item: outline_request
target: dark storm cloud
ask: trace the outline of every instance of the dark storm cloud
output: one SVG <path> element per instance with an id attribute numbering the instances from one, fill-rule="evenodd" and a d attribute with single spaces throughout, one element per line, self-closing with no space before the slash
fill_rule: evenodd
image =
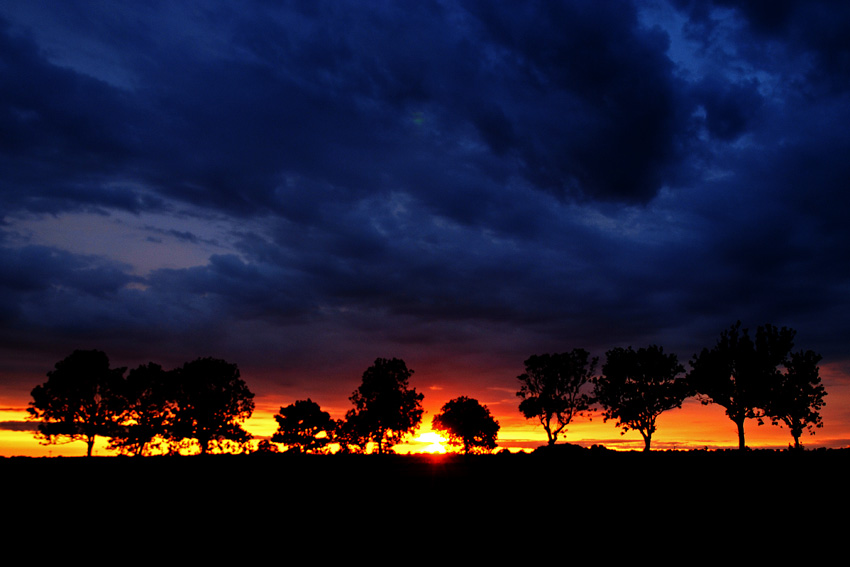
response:
<path id="1" fill-rule="evenodd" d="M 82 1 L 56 11 L 40 6 L 0 10 L 0 122 L 0 220 L 7 229 L 0 242 L 0 313 L 7 341 L 78 336 L 129 343 L 157 344 L 170 351 L 228 348 L 309 356 L 323 340 L 342 353 L 348 344 L 498 345 L 504 351 L 661 342 L 684 358 L 735 320 L 805 326 L 815 346 L 845 357 L 848 302 L 847 156 L 850 151 L 846 36 L 833 32 L 848 20 L 843 8 L 826 20 L 824 3 L 782 3 L 774 13 L 755 3 L 659 2 L 548 2 L 301 3 L 186 6 L 175 2 L 123 8 Z M 158 265 L 148 272 L 68 247 L 79 235 L 37 246 L 12 227 L 40 216 L 88 212 L 114 216 L 118 210 L 138 216 L 141 236 L 164 258 L 183 245 L 204 249 L 203 261 Z M 194 225 L 216 221 L 229 229 L 211 236 Z M 170 216 L 174 225 L 155 224 L 145 216 Z"/>
<path id="2" fill-rule="evenodd" d="M 39 422 L 9 421 L 2 421 L 0 424 L 0 430 L 13 431 L 22 431 L 35 432 L 38 430 Z"/>
<path id="3" fill-rule="evenodd" d="M 20 248 L 0 248 L 0 287 L 9 293 L 18 292 L 27 293 L 38 292 L 53 288 L 64 288 L 95 296 L 101 296 L 114 292 L 131 282 L 137 279 L 127 275 L 122 267 L 95 257 L 83 257 L 52 248 L 37 246 L 28 246 Z"/>
<path id="4" fill-rule="evenodd" d="M 114 45 L 132 85 L 114 85 L 107 71 L 101 78 L 49 61 L 50 51 L 7 24 L 0 47 L 10 72 L 3 90 L 7 147 L 3 158 L 14 184 L 3 194 L 9 208 L 41 206 L 48 210 L 92 204 L 135 210 L 161 205 L 163 196 L 243 214 L 267 210 L 286 213 L 288 205 L 278 192 L 294 177 L 333 187 L 346 198 L 396 189 L 428 196 L 436 184 L 457 190 L 472 175 L 478 184 L 519 176 L 535 187 L 561 195 L 633 201 L 648 201 L 663 184 L 665 169 L 671 166 L 684 128 L 664 33 L 639 28 L 631 3 L 591 4 L 578 8 L 543 2 L 525 5 L 518 19 L 513 5 L 489 3 L 454 6 L 435 3 L 416 7 L 323 5 L 308 13 L 250 8 L 230 19 L 226 9 L 206 11 L 188 26 L 187 37 L 165 35 L 170 25 L 141 9 L 134 19 L 109 14 L 114 30 L 94 25 L 95 18 L 76 18 L 91 41 Z M 438 213 L 469 220 L 460 202 L 431 201 Z M 422 180 L 421 172 L 436 167 L 444 174 Z M 193 34 L 202 34 L 206 41 L 190 43 Z M 106 17 L 104 8 L 90 7 L 97 16 Z"/>
<path id="5" fill-rule="evenodd" d="M 674 0 L 691 18 L 688 27 L 694 37 L 709 45 L 713 34 L 717 32 L 719 20 L 725 18 L 726 14 L 717 14 L 712 8 L 729 9 L 746 24 L 742 27 L 743 33 L 737 32 L 733 39 L 737 49 L 754 62 L 764 63 L 779 55 L 775 71 L 783 72 L 804 91 L 825 87 L 841 91 L 847 89 L 850 76 L 850 37 L 846 32 L 850 17 L 850 6 L 843 2 L 831 0 L 783 0 L 779 1 L 759 0 L 716 0 L 712 2 L 695 2 L 691 0 Z"/>
<path id="6" fill-rule="evenodd" d="M 667 36 L 659 30 L 639 27 L 635 7 L 631 2 L 579 3 L 531 2 L 518 9 L 515 4 L 482 2 L 475 6 L 494 49 L 506 54 L 500 61 L 499 74 L 520 78 L 522 89 L 507 88 L 517 123 L 522 125 L 518 135 L 525 176 L 536 185 L 570 195 L 639 202 L 650 200 L 663 184 L 664 173 L 677 157 L 685 127 L 677 84 L 670 61 L 666 56 Z"/>
<path id="7" fill-rule="evenodd" d="M 748 80 L 742 84 L 732 83 L 720 77 L 713 77 L 705 80 L 693 89 L 696 101 L 704 112 L 705 116 L 705 127 L 711 136 L 725 142 L 735 141 L 752 127 L 754 121 L 758 120 L 763 100 L 758 90 L 759 84 L 754 80 Z"/>

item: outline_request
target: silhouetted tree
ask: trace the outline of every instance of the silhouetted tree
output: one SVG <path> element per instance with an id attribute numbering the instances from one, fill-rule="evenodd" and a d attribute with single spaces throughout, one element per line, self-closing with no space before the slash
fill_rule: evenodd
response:
<path id="1" fill-rule="evenodd" d="M 237 365 L 213 358 L 200 358 L 194 361 L 185 363 L 182 368 L 175 370 L 178 386 L 176 390 L 176 409 L 169 437 L 175 440 L 195 439 L 199 443 L 202 454 L 207 454 L 214 445 L 222 447 L 235 443 L 241 450 L 246 447 L 251 435 L 241 427 L 240 423 L 249 418 L 254 410 L 253 394 L 241 378 Z"/>
<path id="2" fill-rule="evenodd" d="M 150 449 L 158 442 L 166 442 L 176 413 L 176 394 L 174 374 L 164 371 L 159 364 L 149 363 L 131 370 L 122 385 L 120 393 L 124 400 L 124 410 L 120 416 L 121 428 L 113 437 L 110 446 L 120 452 L 138 455 L 148 454 Z"/>
<path id="3" fill-rule="evenodd" d="M 390 360 L 379 358 L 364 372 L 361 386 L 349 397 L 356 409 L 346 417 L 356 426 L 355 430 L 366 436 L 377 445 L 377 453 L 381 454 L 400 442 L 407 433 L 415 429 L 421 421 L 422 413 L 421 400 L 425 397 L 408 386 L 409 377 L 413 374 L 413 370 L 409 370 L 403 360 L 394 358 Z"/>
<path id="4" fill-rule="evenodd" d="M 528 419 L 537 418 L 543 426 L 547 434 L 549 445 L 554 445 L 560 432 L 577 416 L 589 409 L 593 398 L 583 391 L 584 386 L 590 382 L 598 361 L 596 357 L 590 359 L 589 353 L 583 349 L 574 349 L 569 352 L 552 354 L 534 355 L 525 361 L 526 372 L 518 377 L 522 387 L 516 396 L 523 398 L 519 406 L 520 412 Z"/>
<path id="5" fill-rule="evenodd" d="M 500 427 L 498 423 L 491 415 L 488 408 L 480 404 L 476 399 L 461 396 L 448 402 L 442 407 L 441 412 L 432 418 L 432 428 L 445 433 L 450 444 L 462 446 L 465 454 L 478 451 L 489 452 L 496 448 L 496 439 Z"/>
<path id="6" fill-rule="evenodd" d="M 801 449 L 800 437 L 806 429 L 814 435 L 814 428 L 822 427 L 822 419 L 819 412 L 825 404 L 826 391 L 821 383 L 818 364 L 822 357 L 813 351 L 809 350 L 792 353 L 790 359 L 786 364 L 787 371 L 773 385 L 765 412 L 774 424 L 784 423 L 789 429 L 796 449 Z"/>
<path id="7" fill-rule="evenodd" d="M 785 366 L 792 348 L 795 331 L 784 327 L 780 329 L 768 324 L 757 328 L 755 339 L 751 338 L 747 329 L 742 329 L 740 320 L 729 329 L 723 332 L 716 345 L 710 350 L 706 348 L 690 362 L 692 368 L 688 376 L 689 385 L 704 404 L 715 403 L 725 408 L 727 416 L 737 425 L 740 451 L 746 449 L 744 431 L 745 420 L 755 418 L 761 425 L 770 399 L 772 389 L 781 379 L 780 367 Z"/>
<path id="8" fill-rule="evenodd" d="M 47 373 L 48 381 L 34 388 L 31 393 L 33 399 L 28 410 L 32 417 L 41 420 L 38 436 L 46 443 L 55 443 L 59 438 L 66 437 L 71 441 L 84 440 L 87 445 L 87 456 L 91 456 L 96 436 L 112 436 L 116 431 L 116 418 L 121 413 L 123 400 L 118 393 L 125 368 L 110 369 L 108 356 L 100 350 L 75 350 L 72 354 L 55 364 L 55 369 Z"/>
<path id="9" fill-rule="evenodd" d="M 363 428 L 359 425 L 358 414 L 353 408 L 346 413 L 345 419 L 335 421 L 335 427 L 333 435 L 333 441 L 339 445 L 339 452 L 344 453 L 363 453 L 366 451 L 370 437 L 368 432 L 363 431 Z"/>
<path id="10" fill-rule="evenodd" d="M 328 412 L 322 411 L 319 405 L 308 398 L 307 400 L 299 400 L 288 406 L 280 408 L 280 412 L 274 416 L 278 424 L 278 429 L 271 439 L 274 442 L 286 444 L 291 450 L 308 453 L 313 452 L 319 452 L 325 449 L 331 440 L 335 427 L 335 423 Z"/>
<path id="11" fill-rule="evenodd" d="M 649 452 L 652 434 L 656 431 L 656 422 L 659 415 L 669 409 L 680 408 L 688 393 L 686 382 L 681 376 L 685 370 L 679 363 L 675 354 L 664 354 L 661 347 L 653 345 L 638 350 L 618 348 L 606 352 L 606 362 L 602 368 L 602 376 L 595 379 L 594 394 L 597 402 L 603 407 L 603 420 L 613 419 L 623 431 L 638 430 L 644 439 L 644 450 Z"/>

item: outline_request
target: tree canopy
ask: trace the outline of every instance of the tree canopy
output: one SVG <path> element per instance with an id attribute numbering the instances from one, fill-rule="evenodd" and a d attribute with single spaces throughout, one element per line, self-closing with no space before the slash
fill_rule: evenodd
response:
<path id="1" fill-rule="evenodd" d="M 378 454 L 384 453 L 402 440 L 404 436 L 413 430 L 420 424 L 423 411 L 421 404 L 424 395 L 409 387 L 409 379 L 414 370 L 408 368 L 403 360 L 378 358 L 363 374 L 361 385 L 349 398 L 355 407 L 347 416 L 356 426 L 356 430 L 376 444 Z"/>
<path id="2" fill-rule="evenodd" d="M 794 441 L 795 448 L 801 449 L 800 436 L 807 430 L 814 435 L 814 429 L 822 426 L 822 419 L 819 412 L 825 404 L 826 391 L 821 382 L 818 365 L 822 356 L 810 350 L 792 353 L 785 365 L 786 370 L 773 385 L 765 411 L 774 425 L 784 423 L 789 429 Z"/>
<path id="3" fill-rule="evenodd" d="M 602 369 L 602 375 L 595 380 L 594 394 L 597 402 L 602 406 L 604 421 L 611 419 L 624 431 L 638 430 L 644 439 L 644 450 L 649 451 L 658 416 L 665 411 L 680 407 L 689 393 L 683 376 L 685 368 L 679 363 L 675 354 L 665 354 L 660 346 L 652 345 L 646 348 L 634 349 L 615 348 L 606 352 L 606 361 Z"/>
<path id="4" fill-rule="evenodd" d="M 535 418 L 539 420 L 547 434 L 549 445 L 554 445 L 561 431 L 577 416 L 588 410 L 592 402 L 592 397 L 584 391 L 586 385 L 591 381 L 598 359 L 590 358 L 590 354 L 585 349 L 573 349 L 572 351 L 554 354 L 534 355 L 525 361 L 526 372 L 517 377 L 522 387 L 516 394 L 523 399 L 519 406 L 520 412 L 528 419 Z"/>
<path id="5" fill-rule="evenodd" d="M 333 438 L 338 445 L 340 453 L 362 453 L 366 452 L 370 437 L 368 432 L 360 425 L 359 416 L 356 410 L 350 409 L 346 414 L 344 419 L 336 420 Z"/>
<path id="6" fill-rule="evenodd" d="M 750 336 L 748 329 L 742 329 L 740 321 L 723 332 L 713 349 L 704 348 L 690 363 L 692 368 L 688 375 L 689 385 L 704 404 L 715 403 L 725 408 L 727 416 L 736 424 L 740 450 L 746 449 L 744 427 L 745 419 L 757 419 L 759 424 L 763 423 L 773 390 L 782 379 L 780 368 L 785 366 L 792 348 L 796 331 L 785 327 L 779 328 L 769 324 L 758 327 L 754 337 Z"/>
<path id="7" fill-rule="evenodd" d="M 461 446 L 465 454 L 472 452 L 489 452 L 496 448 L 496 439 L 500 427 L 498 422 L 492 417 L 488 408 L 480 404 L 476 399 L 461 396 L 446 403 L 441 409 L 440 413 L 434 416 L 432 420 L 432 428 L 442 432 L 446 435 L 451 445 Z"/>
<path id="8" fill-rule="evenodd" d="M 131 370 L 122 384 L 119 392 L 123 400 L 123 411 L 119 417 L 120 425 L 111 440 L 110 447 L 127 454 L 142 455 L 148 454 L 153 448 L 167 440 L 174 419 L 176 408 L 174 373 L 165 371 L 160 365 L 151 362 Z"/>
<path id="9" fill-rule="evenodd" d="M 240 449 L 245 447 L 252 436 L 239 425 L 250 417 L 254 408 L 254 395 L 241 378 L 237 365 L 215 358 L 200 358 L 194 361 L 185 363 L 182 368 L 176 369 L 176 409 L 170 435 L 174 441 L 196 439 L 204 455 L 215 447 L 222 448 L 234 445 Z"/>
<path id="10" fill-rule="evenodd" d="M 323 451 L 331 440 L 336 424 L 328 412 L 322 411 L 319 405 L 309 398 L 305 400 L 299 400 L 285 407 L 281 407 L 279 413 L 274 416 L 279 428 L 271 438 L 273 442 L 286 444 L 291 451 L 308 453 Z"/>
<path id="11" fill-rule="evenodd" d="M 110 437 L 116 432 L 118 415 L 122 412 L 123 399 L 119 394 L 125 368 L 111 369 L 107 354 L 98 350 L 75 350 L 72 354 L 55 364 L 55 369 L 47 373 L 48 380 L 31 391 L 32 399 L 28 411 L 33 418 L 41 420 L 38 436 L 46 443 L 54 443 L 66 437 L 69 441 L 82 440 L 87 443 L 87 456 L 91 456 L 96 436 Z"/>

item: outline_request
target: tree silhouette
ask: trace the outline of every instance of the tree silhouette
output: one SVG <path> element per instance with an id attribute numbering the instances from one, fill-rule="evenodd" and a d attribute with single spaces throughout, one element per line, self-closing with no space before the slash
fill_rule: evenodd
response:
<path id="1" fill-rule="evenodd" d="M 377 445 L 377 454 L 382 454 L 401 441 L 406 434 L 417 427 L 421 421 L 423 411 L 420 403 L 424 396 L 408 386 L 409 377 L 413 374 L 413 370 L 409 370 L 403 360 L 394 358 L 390 360 L 379 358 L 364 372 L 361 385 L 349 398 L 356 408 L 347 415 L 346 421 L 350 420 L 360 434 L 366 436 Z"/>
<path id="2" fill-rule="evenodd" d="M 194 361 L 185 363 L 182 368 L 175 370 L 178 386 L 176 390 L 176 409 L 169 437 L 177 441 L 196 439 L 203 455 L 215 447 L 223 448 L 235 444 L 241 449 L 245 449 L 252 436 L 241 427 L 240 423 L 249 418 L 254 410 L 253 394 L 241 378 L 237 365 L 213 358 L 200 358 Z"/>
<path id="3" fill-rule="evenodd" d="M 122 398 L 118 393 L 125 368 L 110 369 L 108 356 L 100 350 L 75 350 L 72 354 L 55 364 L 55 369 L 47 373 L 48 381 L 34 388 L 31 393 L 33 399 L 28 410 L 32 417 L 42 420 L 37 436 L 47 443 L 54 443 L 66 436 L 69 441 L 84 440 L 87 445 L 87 456 L 91 456 L 96 436 L 112 436 L 116 431 L 116 419 L 122 410 Z"/>
<path id="4" fill-rule="evenodd" d="M 596 357 L 590 359 L 589 353 L 583 349 L 574 349 L 569 352 L 552 354 L 534 355 L 525 361 L 526 372 L 518 377 L 522 387 L 516 396 L 523 398 L 518 410 L 528 419 L 537 418 L 543 426 L 547 434 L 549 445 L 554 445 L 560 433 L 574 418 L 590 408 L 593 399 L 582 391 L 591 379 L 598 361 Z"/>
<path id="5" fill-rule="evenodd" d="M 740 321 L 723 332 L 716 345 L 710 350 L 706 348 L 690 362 L 692 368 L 688 376 L 689 385 L 703 404 L 715 403 L 725 408 L 727 416 L 737 425 L 740 450 L 746 450 L 744 430 L 745 419 L 755 419 L 762 424 L 773 389 L 782 379 L 779 367 L 785 366 L 792 348 L 795 331 L 784 327 L 780 329 L 768 324 L 757 328 L 755 339 L 751 338 L 747 329 L 742 329 Z"/>
<path id="6" fill-rule="evenodd" d="M 667 410 L 680 407 L 688 394 L 686 382 L 680 375 L 684 373 L 684 367 L 679 364 L 675 354 L 664 354 L 661 347 L 653 345 L 638 350 L 617 348 L 608 351 L 602 370 L 602 376 L 595 379 L 594 394 L 597 402 L 603 407 L 603 420 L 614 419 L 623 431 L 638 430 L 645 441 L 644 451 L 650 451 L 651 438 L 656 429 L 656 422 L 659 415 Z"/>
<path id="7" fill-rule="evenodd" d="M 323 451 L 331 440 L 336 425 L 328 412 L 322 411 L 319 405 L 308 398 L 307 400 L 299 400 L 288 406 L 280 408 L 280 412 L 274 416 L 278 424 L 278 429 L 271 439 L 274 442 L 286 444 L 293 451 L 306 453 Z"/>
<path id="8" fill-rule="evenodd" d="M 364 428 L 360 425 L 358 413 L 353 409 L 346 413 L 345 419 L 336 421 L 333 436 L 334 442 L 338 443 L 340 453 L 365 453 L 370 438 L 369 433 L 363 430 Z"/>
<path id="9" fill-rule="evenodd" d="M 111 440 L 110 447 L 127 454 L 142 455 L 149 454 L 150 450 L 160 442 L 165 442 L 169 435 L 169 430 L 173 423 L 177 405 L 174 373 L 165 372 L 160 365 L 151 362 L 131 370 L 122 385 L 120 393 L 124 400 L 123 411 L 120 417 L 121 427 Z"/>
<path id="10" fill-rule="evenodd" d="M 442 407 L 441 412 L 432 418 L 432 428 L 444 432 L 448 438 L 449 444 L 462 446 L 465 454 L 478 451 L 488 452 L 496 448 L 496 438 L 500 427 L 498 423 L 491 415 L 488 408 L 480 404 L 476 399 L 461 396 L 448 402 Z"/>
<path id="11" fill-rule="evenodd" d="M 818 365 L 822 357 L 813 351 L 809 350 L 792 353 L 790 359 L 786 364 L 787 371 L 773 385 L 765 412 L 774 424 L 784 423 L 789 429 L 794 441 L 794 448 L 801 449 L 800 437 L 806 429 L 814 435 L 814 428 L 822 427 L 822 419 L 819 412 L 825 404 L 826 391 L 821 382 Z"/>

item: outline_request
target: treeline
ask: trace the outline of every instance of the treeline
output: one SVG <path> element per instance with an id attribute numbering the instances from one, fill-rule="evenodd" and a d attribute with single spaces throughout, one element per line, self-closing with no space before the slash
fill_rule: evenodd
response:
<path id="1" fill-rule="evenodd" d="M 722 333 L 717 343 L 694 356 L 687 373 L 674 354 L 665 353 L 660 346 L 609 349 L 600 375 L 596 376 L 597 361 L 584 348 L 556 354 L 533 355 L 525 361 L 525 372 L 519 376 L 519 410 L 526 418 L 540 421 L 551 446 L 576 417 L 596 411 L 622 429 L 640 431 L 648 452 L 660 413 L 681 406 L 687 397 L 721 405 L 738 427 L 739 447 L 745 449 L 744 422 L 749 419 L 787 425 L 798 449 L 802 433 L 823 425 L 820 414 L 826 393 L 819 376 L 820 356 L 812 351 L 793 351 L 794 329 L 759 326 L 753 336 L 738 323 Z M 196 359 L 168 372 L 153 362 L 131 370 L 110 368 L 108 357 L 102 351 L 77 351 L 55 365 L 46 382 L 33 389 L 29 411 L 33 419 L 40 420 L 38 435 L 47 444 L 61 439 L 86 441 L 89 457 L 97 435 L 109 438 L 109 447 L 125 454 L 174 453 L 195 445 L 203 454 L 213 450 L 246 451 L 251 435 L 240 426 L 254 411 L 253 395 L 240 377 L 237 365 L 213 358 Z M 401 359 L 379 359 L 363 373 L 361 385 L 349 396 L 353 406 L 341 420 L 334 420 L 311 399 L 294 401 L 274 415 L 279 427 L 271 439 L 259 442 L 258 451 L 277 451 L 276 442 L 295 452 L 322 453 L 335 444 L 340 452 L 366 452 L 370 444 L 376 453 L 388 452 L 421 424 L 423 395 L 408 385 L 412 372 Z M 499 426 L 487 407 L 463 395 L 446 403 L 432 421 L 432 427 L 465 453 L 495 450 Z"/>
<path id="2" fill-rule="evenodd" d="M 55 369 L 47 373 L 48 380 L 32 390 L 32 401 L 28 410 L 32 417 L 41 420 L 37 436 L 49 444 L 63 439 L 85 441 L 89 457 L 97 436 L 110 438 L 109 448 L 127 454 L 144 454 L 163 449 L 173 452 L 196 443 L 203 454 L 216 449 L 244 449 L 252 436 L 239 425 L 250 417 L 254 409 L 253 394 L 241 378 L 237 365 L 213 358 L 200 358 L 168 372 L 153 362 L 131 370 L 125 377 L 126 368 L 111 368 L 107 354 L 98 350 L 77 350 L 55 365 Z"/>
<path id="3" fill-rule="evenodd" d="M 686 398 L 695 397 L 704 404 L 720 404 L 737 427 L 740 449 L 745 449 L 744 422 L 754 418 L 761 425 L 765 420 L 788 427 L 797 449 L 801 448 L 800 437 L 807 430 L 812 433 L 823 424 L 820 414 L 826 393 L 819 375 L 820 355 L 810 350 L 793 352 L 796 330 L 768 325 L 759 326 L 753 336 L 739 322 L 723 332 L 713 348 L 705 348 L 690 361 L 691 370 L 687 373 L 674 354 L 664 354 L 662 347 L 654 345 L 636 350 L 630 347 L 609 350 L 600 376 L 594 376 L 598 360 L 582 349 L 551 355 L 533 356 L 525 361 L 526 372 L 519 377 L 521 388 L 517 395 L 522 398 L 519 409 L 526 418 L 539 420 L 547 434 L 550 445 L 555 443 L 560 432 L 577 416 L 590 411 L 600 411 L 604 420 L 614 420 L 623 431 L 635 430 L 641 433 L 648 452 L 658 419 L 664 411 L 681 407 Z"/>
<path id="4" fill-rule="evenodd" d="M 54 366 L 46 382 L 33 389 L 29 412 L 33 419 L 40 420 L 37 436 L 46 443 L 81 440 L 87 443 L 87 455 L 91 456 L 97 436 L 110 438 L 108 447 L 124 454 L 141 455 L 178 452 L 196 445 L 203 454 L 213 451 L 247 451 L 252 436 L 240 425 L 251 416 L 254 409 L 253 394 L 241 378 L 237 365 L 215 358 L 201 358 L 169 371 L 152 362 L 129 371 L 125 368 L 111 368 L 107 354 L 98 350 L 77 350 Z M 408 385 L 412 372 L 401 359 L 378 359 L 363 374 L 362 383 L 350 398 L 354 406 L 342 420 L 334 420 L 309 398 L 281 408 L 275 417 L 279 426 L 271 441 L 261 440 L 259 451 L 277 451 L 277 442 L 296 452 L 326 452 L 331 444 L 337 444 L 340 452 L 365 452 L 371 443 L 378 454 L 386 452 L 419 426 L 423 413 L 421 402 L 424 396 Z M 499 425 L 486 408 L 473 399 L 461 397 L 447 403 L 434 419 L 434 425 L 466 452 L 495 449 Z"/>

